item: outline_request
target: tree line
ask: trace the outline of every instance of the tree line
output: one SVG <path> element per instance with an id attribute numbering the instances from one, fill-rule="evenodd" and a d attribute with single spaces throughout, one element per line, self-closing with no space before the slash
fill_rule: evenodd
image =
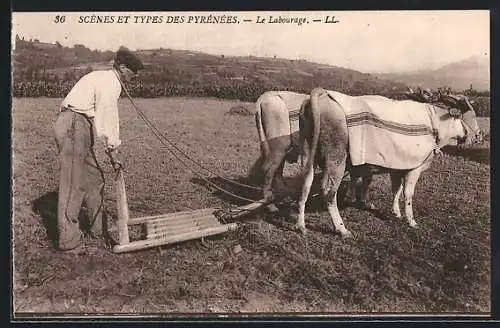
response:
<path id="1" fill-rule="evenodd" d="M 250 82 L 240 81 L 228 83 L 218 84 L 205 84 L 185 85 L 170 83 L 157 84 L 151 83 L 126 83 L 125 86 L 132 97 L 142 98 L 171 97 L 187 96 L 192 97 L 213 97 L 223 99 L 253 102 L 264 92 L 270 90 L 282 90 L 293 91 L 301 93 L 309 93 L 311 89 L 306 87 L 278 86 L 255 81 Z M 14 82 L 12 92 L 13 97 L 43 97 L 62 98 L 66 96 L 73 86 L 75 82 L 48 82 L 40 81 L 34 82 L 29 81 L 25 82 Z M 490 96 L 470 90 L 465 90 L 462 93 L 470 97 L 474 102 L 474 106 L 478 116 L 490 117 Z M 406 99 L 404 92 L 397 91 L 383 93 L 375 92 L 371 94 L 378 94 L 386 96 L 393 99 Z M 356 95 L 368 94 L 369 92 L 359 89 L 352 90 L 346 89 L 334 88 L 322 85 L 322 87 L 338 90 L 347 94 Z M 123 91 L 122 96 L 126 96 Z"/>

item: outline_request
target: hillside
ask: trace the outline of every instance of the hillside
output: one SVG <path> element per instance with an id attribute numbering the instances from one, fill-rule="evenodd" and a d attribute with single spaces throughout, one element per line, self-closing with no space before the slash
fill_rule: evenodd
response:
<path id="1" fill-rule="evenodd" d="M 158 86 L 168 84 L 189 87 L 221 85 L 243 85 L 256 84 L 265 89 L 288 89 L 308 92 L 313 86 L 321 86 L 354 94 L 367 94 L 374 93 L 387 95 L 402 94 L 407 87 L 403 84 L 385 80 L 375 76 L 344 68 L 305 61 L 278 58 L 246 57 L 231 57 L 192 51 L 159 48 L 135 51 L 145 64 L 146 70 L 141 72 L 140 83 Z M 53 46 L 38 41 L 19 41 L 13 54 L 14 82 L 72 82 L 87 71 L 108 66 L 113 57 L 113 53 L 91 50 L 82 45 L 71 47 Z"/>
<path id="2" fill-rule="evenodd" d="M 374 74 L 380 78 L 387 79 L 413 86 L 419 85 L 424 87 L 435 88 L 443 86 L 448 86 L 453 89 L 460 90 L 470 89 L 471 84 L 473 89 L 481 91 L 490 91 L 490 67 L 489 57 L 471 57 L 463 60 L 445 65 L 435 70 L 422 70 L 403 73 L 396 73 Z"/>

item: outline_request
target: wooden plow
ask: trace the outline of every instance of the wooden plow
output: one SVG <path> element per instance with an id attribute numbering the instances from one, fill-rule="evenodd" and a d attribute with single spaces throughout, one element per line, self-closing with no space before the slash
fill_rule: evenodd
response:
<path id="1" fill-rule="evenodd" d="M 185 211 L 154 216 L 134 218 L 130 218 L 123 174 L 121 167 L 117 170 L 116 180 L 118 227 L 118 244 L 113 247 L 114 253 L 122 253 L 154 247 L 220 234 L 237 228 L 236 223 L 221 223 L 214 213 L 219 209 L 210 208 L 190 211 Z M 165 147 L 184 165 L 193 172 L 198 175 L 193 169 L 175 154 L 173 148 L 188 158 L 192 160 L 189 156 L 169 141 L 155 126 L 136 105 L 127 89 L 119 78 L 122 87 L 136 112 Z M 232 209 L 238 213 L 230 215 L 232 219 L 236 219 L 245 215 L 265 205 L 264 201 L 262 200 Z M 129 227 L 135 225 L 144 225 L 146 234 L 145 239 L 134 241 L 130 241 L 129 231 Z M 115 161 L 112 154 L 108 153 L 109 154 L 112 165 Z"/>
<path id="2" fill-rule="evenodd" d="M 196 239 L 219 234 L 229 231 L 237 229 L 237 223 L 221 223 L 215 214 L 218 209 L 210 208 L 188 211 L 176 212 L 167 214 L 134 218 L 130 218 L 123 174 L 122 170 L 119 170 L 116 177 L 117 214 L 118 218 L 117 226 L 118 230 L 118 244 L 113 247 L 113 252 L 118 253 L 128 252 Z M 258 209 L 264 205 L 263 201 L 259 201 L 247 205 L 236 208 L 237 213 L 231 216 L 232 219 L 236 219 Z M 129 227 L 134 225 L 143 225 L 145 228 L 146 238 L 141 240 L 131 241 L 129 235 Z"/>

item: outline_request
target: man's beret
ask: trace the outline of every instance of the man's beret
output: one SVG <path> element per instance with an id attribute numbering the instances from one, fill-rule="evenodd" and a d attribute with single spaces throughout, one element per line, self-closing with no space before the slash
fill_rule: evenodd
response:
<path id="1" fill-rule="evenodd" d="M 116 55 L 115 59 L 118 64 L 122 64 L 124 65 L 135 73 L 139 70 L 143 69 L 144 67 L 141 61 L 133 54 L 126 48 L 122 46 L 117 52 Z"/>

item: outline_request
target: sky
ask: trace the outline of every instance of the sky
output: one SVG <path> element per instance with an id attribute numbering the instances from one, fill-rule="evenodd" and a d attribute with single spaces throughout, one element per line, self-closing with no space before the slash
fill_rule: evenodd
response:
<path id="1" fill-rule="evenodd" d="M 448 63 L 474 56 L 490 56 L 490 23 L 489 12 L 485 10 L 444 11 L 330 11 L 326 12 L 312 11 L 294 12 L 290 11 L 274 12 L 119 12 L 23 13 L 12 12 L 12 34 L 29 39 L 38 39 L 42 42 L 59 42 L 64 46 L 82 44 L 92 49 L 107 50 L 116 50 L 122 45 L 134 50 L 138 49 L 165 48 L 201 51 L 217 55 L 236 56 L 262 56 L 306 60 L 353 69 L 368 73 L 399 72 L 421 69 L 434 69 Z M 197 23 L 194 17 L 188 22 L 190 16 L 204 16 L 207 22 L 210 15 L 220 19 L 224 16 L 236 16 L 237 24 L 219 23 Z M 270 23 L 271 16 L 275 19 L 281 16 L 307 19 L 310 23 Z M 113 16 L 113 23 L 90 23 L 93 14 L 100 16 Z M 161 16 L 161 22 L 141 22 L 133 16 Z M 183 16 L 184 23 L 167 23 L 167 16 Z M 118 23 L 118 16 L 131 16 L 126 23 Z M 64 22 L 55 23 L 56 16 L 64 16 Z M 324 23 L 327 17 L 334 20 L 339 23 Z M 265 23 L 256 23 L 259 15 Z M 322 22 L 312 22 L 318 18 Z"/>

